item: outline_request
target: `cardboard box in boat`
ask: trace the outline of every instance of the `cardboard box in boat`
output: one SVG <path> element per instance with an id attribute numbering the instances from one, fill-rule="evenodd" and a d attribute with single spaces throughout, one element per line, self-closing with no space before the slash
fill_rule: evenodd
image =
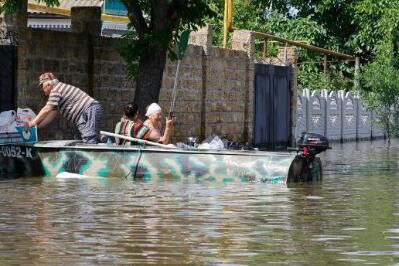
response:
<path id="1" fill-rule="evenodd" d="M 22 126 L 15 126 L 15 130 L 13 130 L 9 132 L 0 132 L 0 144 L 5 144 L 24 143 L 33 143 L 38 141 L 37 132 L 37 127 L 32 127 L 27 130 Z"/>

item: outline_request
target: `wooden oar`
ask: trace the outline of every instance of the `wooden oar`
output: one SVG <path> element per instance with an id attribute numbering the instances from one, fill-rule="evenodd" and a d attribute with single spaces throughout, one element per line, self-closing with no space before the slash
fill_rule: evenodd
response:
<path id="1" fill-rule="evenodd" d="M 171 146 L 154 142 L 140 139 L 135 138 L 122 135 L 104 131 L 100 131 L 100 134 L 108 136 L 113 137 L 124 139 L 131 141 L 134 141 L 140 144 L 144 144 L 149 145 L 156 146 L 168 149 L 176 149 L 176 147 Z"/>

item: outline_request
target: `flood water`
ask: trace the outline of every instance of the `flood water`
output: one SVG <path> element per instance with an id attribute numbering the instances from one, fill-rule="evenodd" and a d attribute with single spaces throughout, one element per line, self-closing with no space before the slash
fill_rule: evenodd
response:
<path id="1" fill-rule="evenodd" d="M 152 264 L 245 265 L 399 265 L 399 143 L 395 139 L 388 150 L 384 141 L 336 144 L 321 157 L 324 165 L 324 178 L 322 182 L 311 184 L 280 185 L 251 183 L 186 183 L 169 181 L 148 183 L 119 179 L 55 179 L 29 178 L 0 181 L 0 265 L 81 265 Z"/>

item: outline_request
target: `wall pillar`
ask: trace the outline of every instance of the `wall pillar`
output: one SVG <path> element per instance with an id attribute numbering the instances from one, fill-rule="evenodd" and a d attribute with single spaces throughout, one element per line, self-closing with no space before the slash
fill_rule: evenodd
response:
<path id="1" fill-rule="evenodd" d="M 291 88 L 297 89 L 298 84 L 297 83 L 298 71 L 297 67 L 298 59 L 298 48 L 294 47 L 285 47 L 283 48 L 279 48 L 277 57 L 283 64 L 287 66 L 291 66 Z"/>
<path id="2" fill-rule="evenodd" d="M 71 27 L 73 32 L 78 33 L 82 33 L 89 34 L 93 36 L 100 36 L 101 34 L 102 23 L 101 20 L 101 7 L 71 7 Z"/>
<path id="3" fill-rule="evenodd" d="M 211 51 L 212 48 L 213 32 L 211 25 L 207 25 L 201 28 L 194 32 L 191 32 L 188 43 L 191 45 L 200 46 L 202 47 L 201 56 L 201 64 L 199 64 L 201 67 L 201 82 L 200 84 L 201 88 L 201 92 L 200 97 L 201 101 L 199 106 L 200 110 L 199 128 L 199 132 L 195 134 L 200 138 L 198 139 L 205 139 L 206 135 L 207 127 L 207 122 L 206 124 L 208 110 L 207 101 L 208 94 L 207 90 L 208 74 L 208 69 Z"/>
<path id="4" fill-rule="evenodd" d="M 202 46 L 203 48 L 204 55 L 209 55 L 210 50 L 212 46 L 213 36 L 213 31 L 211 25 L 206 25 L 205 27 L 201 28 L 194 32 L 190 32 L 189 44 Z"/>
<path id="5" fill-rule="evenodd" d="M 245 86 L 246 90 L 244 102 L 245 106 L 243 133 L 242 141 L 245 142 L 252 143 L 253 139 L 253 125 L 254 107 L 255 101 L 254 97 L 255 93 L 255 87 L 254 83 L 255 77 L 255 68 L 254 64 L 255 60 L 255 33 L 251 31 L 247 30 L 236 30 L 233 32 L 232 43 L 232 50 L 246 51 L 248 58 L 246 63 Z M 244 62 L 241 63 L 244 64 Z"/>
<path id="6" fill-rule="evenodd" d="M 248 30 L 235 30 L 233 33 L 232 44 L 232 48 L 233 50 L 237 50 L 246 51 L 250 60 L 253 62 L 255 58 L 255 33 Z"/>
<path id="7" fill-rule="evenodd" d="M 71 24 L 72 32 L 81 34 L 86 36 L 87 44 L 87 71 L 88 77 L 87 92 L 90 96 L 94 97 L 94 51 L 93 45 L 94 45 L 93 37 L 97 37 L 101 36 L 102 23 L 101 20 L 101 7 L 71 7 Z"/>
<path id="8" fill-rule="evenodd" d="M 291 128 L 291 146 L 296 144 L 296 138 L 295 140 L 297 121 L 296 122 L 297 112 L 297 90 L 298 84 L 297 86 L 298 71 L 297 67 L 298 57 L 298 49 L 295 47 L 285 47 L 279 49 L 277 57 L 278 57 L 279 61 L 283 62 L 283 64 L 291 67 L 290 79 L 291 95 L 290 93 L 291 101 L 291 122 L 290 120 Z"/>
<path id="9" fill-rule="evenodd" d="M 24 43 L 27 27 L 27 0 L 23 0 L 21 4 L 22 5 L 21 9 L 16 11 L 13 13 L 6 14 L 3 12 L 0 16 L 0 45 L 18 45 Z"/>

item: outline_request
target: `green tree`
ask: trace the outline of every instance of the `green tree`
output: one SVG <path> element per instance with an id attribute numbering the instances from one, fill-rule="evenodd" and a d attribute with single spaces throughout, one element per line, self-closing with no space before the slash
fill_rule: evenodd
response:
<path id="1" fill-rule="evenodd" d="M 362 98 L 369 109 L 376 112 L 376 123 L 383 128 L 390 142 L 391 135 L 399 133 L 399 71 L 395 64 L 395 56 L 394 58 L 392 43 L 387 42 L 378 46 L 378 54 L 375 60 L 371 63 L 364 67 L 361 79 L 361 85 L 360 90 Z"/>
<path id="2" fill-rule="evenodd" d="M 293 1 L 275 0 L 234 0 L 233 24 L 234 28 L 243 29 L 248 29 L 261 32 L 270 33 L 276 36 L 298 41 L 322 47 L 329 48 L 326 44 L 330 44 L 333 50 L 338 50 L 338 41 L 332 37 L 324 26 L 315 20 L 315 14 L 308 12 L 303 12 L 299 16 L 299 9 L 303 4 L 300 0 L 297 4 Z M 354 67 L 349 65 L 340 66 L 340 64 L 330 64 L 330 71 L 329 78 L 325 76 L 323 71 L 323 55 L 304 49 L 299 49 L 299 77 L 298 81 L 301 88 L 318 89 L 322 88 L 331 89 L 335 86 L 341 88 L 350 88 L 351 86 L 351 73 L 350 69 Z M 220 44 L 222 39 L 223 21 L 222 15 L 210 21 L 215 31 L 214 44 Z M 275 56 L 279 45 L 274 43 L 269 43 L 268 48 L 268 56 Z M 219 1 L 214 1 L 214 7 L 218 14 L 223 14 L 223 10 L 224 6 Z M 261 54 L 261 45 L 257 45 L 257 55 Z"/>
<path id="3" fill-rule="evenodd" d="M 158 101 L 162 78 L 168 52 L 170 52 L 171 58 L 174 58 L 173 43 L 177 41 L 179 37 L 179 33 L 184 29 L 188 29 L 195 30 L 197 27 L 205 25 L 205 19 L 215 15 L 207 1 L 189 0 L 169 0 L 165 1 L 153 0 L 122 0 L 127 9 L 131 27 L 133 28 L 133 32 L 125 36 L 122 48 L 122 56 L 128 61 L 130 73 L 137 78 L 136 86 L 136 90 L 134 102 L 137 103 L 143 114 L 144 109 L 149 103 Z M 11 12 L 21 7 L 24 0 L 5 0 L 0 10 L 1 11 Z M 39 2 L 43 2 L 50 6 L 59 5 L 59 0 L 39 0 Z"/>
<path id="4" fill-rule="evenodd" d="M 398 27 L 399 7 L 399 0 L 381 0 L 377 1 L 369 0 L 362 0 L 357 3 L 354 10 L 353 19 L 353 24 L 355 24 L 357 29 L 355 34 L 354 34 L 348 38 L 347 46 L 357 53 L 361 55 L 364 61 L 371 59 L 375 56 L 378 49 L 378 46 L 381 41 L 387 39 L 387 35 L 391 38 L 391 33 L 393 29 Z"/>
<path id="5" fill-rule="evenodd" d="M 358 47 L 364 47 L 367 42 L 366 50 L 370 55 L 370 62 L 364 67 L 361 79 L 361 94 L 367 105 L 370 109 L 375 111 L 377 115 L 375 122 L 383 128 L 388 138 L 389 143 L 392 135 L 399 133 L 399 61 L 398 57 L 399 35 L 399 23 L 398 19 L 399 15 L 399 0 L 386 1 L 388 0 L 377 1 L 363 0 L 357 7 L 357 16 L 356 18 L 361 29 L 354 39 L 354 41 L 359 43 Z M 375 23 L 370 25 L 371 21 Z"/>
<path id="6" fill-rule="evenodd" d="M 360 56 L 362 64 L 366 64 L 376 56 L 377 48 L 379 41 L 386 38 L 387 30 L 396 28 L 399 36 L 398 18 L 399 14 L 399 0 L 310 0 L 306 1 L 300 0 L 234 0 L 233 27 L 271 33 L 277 36 L 299 41 L 303 41 L 313 45 L 349 54 Z M 349 64 L 341 62 L 329 63 L 329 77 L 323 77 L 322 55 L 302 49 L 300 49 L 300 61 L 305 62 L 311 61 L 320 63 L 307 64 L 303 63 L 299 65 L 299 85 L 303 87 L 322 85 L 339 89 L 351 89 L 353 85 L 354 63 Z M 221 15 L 216 19 L 212 20 L 211 23 L 215 29 L 215 40 L 220 44 L 222 37 L 223 16 Z M 223 14 L 223 1 L 212 1 L 217 14 Z M 399 41 L 395 45 L 398 54 Z"/>

